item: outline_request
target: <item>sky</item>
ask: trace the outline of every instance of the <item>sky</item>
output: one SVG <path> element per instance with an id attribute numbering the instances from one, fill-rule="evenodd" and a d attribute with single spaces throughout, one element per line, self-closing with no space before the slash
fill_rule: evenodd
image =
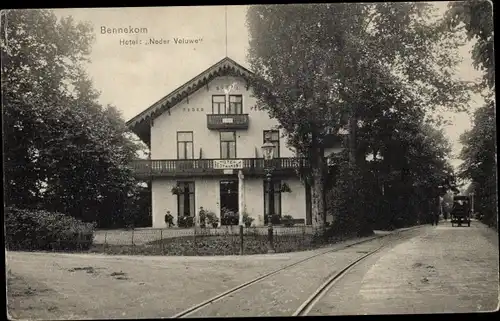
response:
<path id="1" fill-rule="evenodd" d="M 147 7 L 125 8 L 94 8 L 54 9 L 58 17 L 71 15 L 75 20 L 89 22 L 94 28 L 95 40 L 87 71 L 93 81 L 96 88 L 101 92 L 100 101 L 103 105 L 110 104 L 116 106 L 127 121 L 172 91 L 226 56 L 231 58 L 245 67 L 249 68 L 246 57 L 249 46 L 246 24 L 246 6 L 203 6 L 201 7 Z M 461 147 L 458 140 L 461 133 L 470 128 L 470 117 L 464 113 L 447 113 L 442 114 L 452 123 L 444 127 L 445 132 L 453 146 L 453 153 L 457 156 Z M 459 53 L 464 58 L 458 70 L 458 76 L 463 79 L 472 81 L 482 75 L 472 67 L 470 55 L 471 44 L 467 44 Z M 479 95 L 470 102 L 471 111 L 481 105 L 483 101 Z M 118 33 L 118 28 L 136 31 L 137 33 Z M 456 167 L 460 162 L 456 157 L 451 162 Z M 442 2 L 438 4 L 443 11 L 447 2 Z M 226 32 L 226 9 L 227 11 L 227 35 Z"/>

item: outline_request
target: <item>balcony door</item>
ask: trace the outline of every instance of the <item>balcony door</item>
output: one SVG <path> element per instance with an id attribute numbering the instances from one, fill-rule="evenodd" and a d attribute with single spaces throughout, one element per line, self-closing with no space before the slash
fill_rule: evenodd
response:
<path id="1" fill-rule="evenodd" d="M 281 218 L 281 180 L 272 180 L 271 184 L 266 180 L 263 181 L 264 201 L 264 221 L 267 225 L 269 214 L 273 215 L 273 224 L 279 223 L 279 218 Z"/>
<path id="2" fill-rule="evenodd" d="M 194 162 L 193 160 L 194 156 L 193 135 L 193 131 L 178 131 L 177 134 L 177 159 L 179 160 L 176 165 L 176 169 L 181 170 L 186 169 L 190 169 L 194 167 Z"/>
<path id="3" fill-rule="evenodd" d="M 224 95 L 213 95 L 212 98 L 212 114 L 226 114 L 226 96 Z"/>
<path id="4" fill-rule="evenodd" d="M 232 131 L 221 131 L 220 134 L 220 158 L 223 159 L 232 159 L 236 158 L 236 132 Z"/>
<path id="5" fill-rule="evenodd" d="M 268 141 L 274 145 L 274 153 L 273 158 L 276 159 L 280 157 L 280 135 L 279 130 L 264 130 L 263 135 L 263 142 L 264 144 L 267 140 Z"/>
<path id="6" fill-rule="evenodd" d="M 226 112 L 229 114 L 235 115 L 244 113 L 243 112 L 242 99 L 242 95 L 230 95 L 229 98 L 229 110 Z"/>
<path id="7" fill-rule="evenodd" d="M 220 195 L 221 225 L 238 225 L 239 219 L 238 212 L 239 212 L 238 189 L 238 180 L 221 180 L 220 183 Z"/>
<path id="8" fill-rule="evenodd" d="M 177 185 L 180 187 L 181 191 L 177 196 L 178 213 L 178 217 L 186 216 L 190 216 L 195 217 L 195 182 L 177 182 Z"/>
<path id="9" fill-rule="evenodd" d="M 228 95 L 230 96 L 222 95 L 212 95 L 212 114 L 217 114 L 224 115 L 228 114 L 233 115 L 238 115 L 243 113 L 243 100 L 242 95 Z M 229 101 L 225 101 L 228 97 Z M 225 104 L 228 103 L 228 105 Z"/>

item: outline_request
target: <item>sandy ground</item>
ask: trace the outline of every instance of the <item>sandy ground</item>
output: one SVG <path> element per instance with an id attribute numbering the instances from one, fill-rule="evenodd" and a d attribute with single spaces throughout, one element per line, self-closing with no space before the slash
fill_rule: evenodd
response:
<path id="1" fill-rule="evenodd" d="M 320 250 L 270 255 L 203 257 L 122 256 L 113 256 L 86 254 L 71 254 L 6 252 L 7 268 L 10 274 L 8 290 L 8 311 L 13 319 L 79 319 L 102 318 L 146 318 L 169 317 L 195 304 L 256 277 L 325 250 Z M 343 244 L 337 244 L 332 248 L 339 248 L 356 241 L 349 241 Z"/>
<path id="2" fill-rule="evenodd" d="M 414 230 L 398 235 L 392 235 L 388 237 L 361 244 L 336 252 L 329 253 L 295 266 L 236 293 L 227 298 L 215 302 L 191 315 L 189 317 L 241 317 L 264 316 L 291 316 L 298 307 L 322 284 L 327 280 L 330 275 L 337 273 L 352 262 L 369 252 L 374 250 L 383 245 L 392 246 L 419 234 L 420 230 Z"/>
<path id="3" fill-rule="evenodd" d="M 497 232 L 478 222 L 472 222 L 471 227 L 453 227 L 448 223 L 441 224 L 437 227 L 425 227 L 421 235 L 374 256 L 365 261 L 339 281 L 317 305 L 309 315 L 395 314 L 457 313 L 486 312 L 497 310 L 499 302 L 499 256 Z"/>

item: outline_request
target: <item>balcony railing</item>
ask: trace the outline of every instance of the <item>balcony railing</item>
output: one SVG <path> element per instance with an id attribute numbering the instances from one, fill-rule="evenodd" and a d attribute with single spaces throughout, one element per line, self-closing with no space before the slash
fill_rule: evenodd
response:
<path id="1" fill-rule="evenodd" d="M 220 129 L 247 129 L 249 125 L 249 118 L 248 114 L 207 114 L 207 128 L 212 130 L 213 129 L 217 130 Z"/>
<path id="2" fill-rule="evenodd" d="M 260 158 L 244 158 L 242 159 L 202 159 L 180 160 L 137 160 L 132 162 L 132 166 L 135 175 L 139 177 L 164 176 L 212 176 L 226 174 L 236 174 L 238 170 L 242 170 L 243 174 L 254 175 L 264 175 L 266 167 L 271 166 L 274 174 L 293 174 L 296 169 L 302 168 L 307 166 L 307 160 L 303 158 L 280 158 L 274 159 L 266 163 L 264 159 Z"/>

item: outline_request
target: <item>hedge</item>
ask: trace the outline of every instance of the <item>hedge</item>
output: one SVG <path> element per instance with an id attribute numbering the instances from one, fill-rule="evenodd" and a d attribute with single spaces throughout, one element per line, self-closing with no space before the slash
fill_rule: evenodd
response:
<path id="1" fill-rule="evenodd" d="M 6 248 L 9 250 L 46 250 L 57 251 L 88 250 L 92 246 L 94 234 L 95 224 L 91 223 L 85 223 L 79 220 L 61 213 L 54 212 L 50 212 L 43 210 L 33 210 L 13 208 L 6 208 L 4 213 L 5 221 L 5 232 Z"/>

